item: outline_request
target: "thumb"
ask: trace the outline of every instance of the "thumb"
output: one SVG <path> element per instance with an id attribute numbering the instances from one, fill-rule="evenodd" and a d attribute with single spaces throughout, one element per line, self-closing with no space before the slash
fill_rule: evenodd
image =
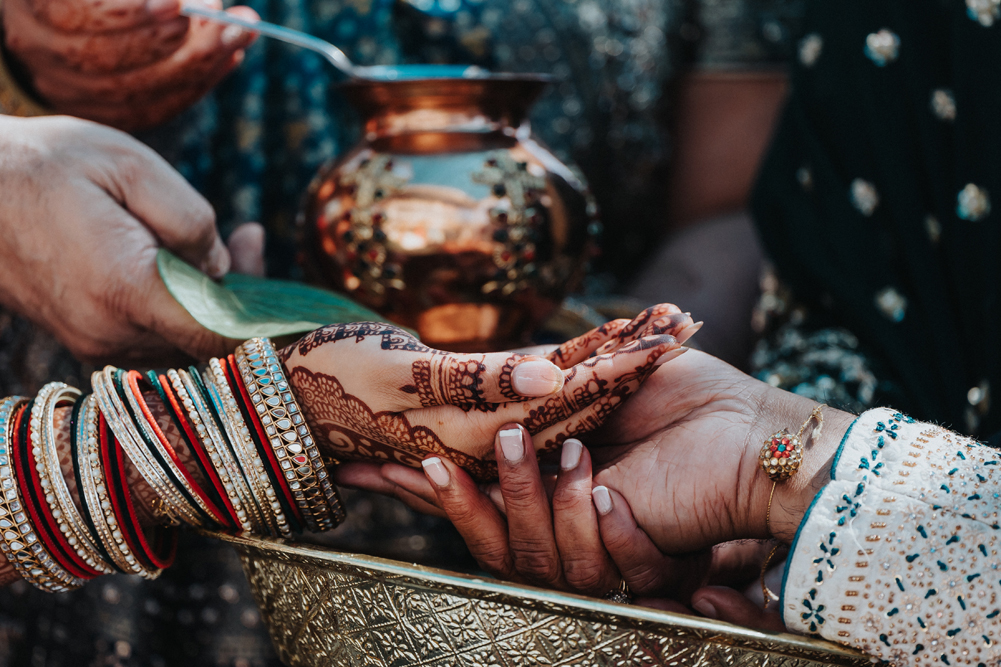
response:
<path id="1" fill-rule="evenodd" d="M 171 345 L 200 360 L 213 356 L 222 356 L 233 350 L 240 343 L 210 331 L 200 324 L 172 296 L 160 277 L 155 258 L 140 264 L 141 268 L 137 278 L 145 287 L 134 292 L 141 297 L 127 305 L 129 320 L 135 325 L 158 335 Z M 157 252 L 154 247 L 150 252 Z"/>

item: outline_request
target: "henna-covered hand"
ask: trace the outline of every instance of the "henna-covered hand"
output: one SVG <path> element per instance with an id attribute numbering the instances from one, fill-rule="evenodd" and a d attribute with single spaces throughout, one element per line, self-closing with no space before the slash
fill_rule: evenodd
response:
<path id="1" fill-rule="evenodd" d="M 559 362 L 580 361 L 564 371 L 544 358 L 513 353 L 457 354 L 430 349 L 402 329 L 381 323 L 356 323 L 323 327 L 282 351 L 289 378 L 315 435 L 329 455 L 338 459 L 395 462 L 417 468 L 427 455 L 446 456 L 481 480 L 497 477 L 492 442 L 497 427 L 512 420 L 527 424 L 537 450 L 552 450 L 569 437 L 595 429 L 637 388 L 659 363 L 683 352 L 678 339 L 694 333 L 692 320 L 672 306 L 645 311 L 636 327 L 624 321 L 601 329 L 554 353 Z M 665 331 L 676 330 L 678 338 Z"/>

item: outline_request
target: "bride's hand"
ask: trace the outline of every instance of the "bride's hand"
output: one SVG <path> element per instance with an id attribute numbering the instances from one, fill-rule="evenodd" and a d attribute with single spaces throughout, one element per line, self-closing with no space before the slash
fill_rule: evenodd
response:
<path id="1" fill-rule="evenodd" d="M 492 436 L 502 423 L 519 420 L 531 431 L 536 450 L 553 450 L 567 438 L 596 429 L 640 384 L 659 363 L 683 352 L 680 343 L 697 325 L 671 305 L 648 310 L 633 322 L 615 322 L 559 348 L 552 356 L 560 367 L 543 358 L 512 353 L 456 354 L 429 349 L 404 330 L 378 322 L 333 325 L 317 330 L 281 352 L 290 378 L 309 424 L 328 455 L 341 460 L 379 460 L 417 467 L 427 455 L 445 455 L 480 479 L 496 477 Z"/>

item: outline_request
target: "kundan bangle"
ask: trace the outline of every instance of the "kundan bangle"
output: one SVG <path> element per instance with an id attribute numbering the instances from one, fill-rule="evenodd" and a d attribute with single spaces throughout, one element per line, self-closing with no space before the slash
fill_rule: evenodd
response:
<path id="1" fill-rule="evenodd" d="M 39 589 L 50 592 L 64 592 L 78 586 L 83 582 L 57 576 L 51 569 L 55 563 L 39 542 L 20 497 L 14 454 L 17 443 L 17 434 L 14 426 L 25 409 L 27 399 L 22 397 L 13 397 L 0 400 L 0 485 L 2 492 L 0 500 L 0 548 L 7 560 L 21 577 Z"/>
<path id="2" fill-rule="evenodd" d="M 302 497 L 307 503 L 318 530 L 330 530 L 344 519 L 343 507 L 336 490 L 330 480 L 314 440 L 302 415 L 272 344 L 268 338 L 254 338 L 245 342 L 238 348 L 237 360 L 245 359 L 246 363 L 241 369 L 241 375 L 255 409 L 265 426 L 275 425 L 276 435 L 270 437 L 277 454 L 279 445 L 289 454 L 295 470 L 304 479 L 311 481 L 315 479 L 314 485 L 304 485 L 302 481 L 291 481 L 290 487 L 297 501 Z M 271 424 L 263 422 L 267 418 L 271 419 Z M 313 475 L 307 474 L 310 467 Z"/>
<path id="3" fill-rule="evenodd" d="M 95 540 L 72 498 L 67 482 L 59 464 L 60 456 L 54 431 L 55 411 L 60 404 L 67 402 L 77 403 L 81 395 L 80 390 L 60 382 L 47 384 L 38 394 L 36 406 L 37 414 L 31 415 L 34 447 L 33 454 L 39 474 L 42 479 L 41 485 L 46 491 L 46 499 L 51 507 L 53 517 L 68 546 L 73 549 L 80 560 L 94 575 L 111 573 L 115 570 L 106 560 L 95 544 Z"/>
<path id="4" fill-rule="evenodd" d="M 291 537 L 292 529 L 264 463 L 252 439 L 234 398 L 225 374 L 218 359 L 211 359 L 203 378 L 218 412 L 229 439 L 250 483 L 259 506 L 269 519 L 269 526 L 275 536 Z"/>
<path id="5" fill-rule="evenodd" d="M 183 495 L 176 484 L 167 474 L 145 441 L 134 416 L 130 413 L 117 387 L 116 376 L 119 369 L 108 366 L 102 371 L 96 371 L 92 376 L 92 384 L 102 412 L 117 440 L 122 446 L 132 463 L 163 503 L 162 511 L 175 520 L 182 520 L 196 527 L 208 527 L 206 522 L 195 508 Z"/>
<path id="6" fill-rule="evenodd" d="M 767 533 L 771 534 L 770 523 L 770 514 L 775 491 L 778 482 L 786 480 L 797 473 L 801 465 L 803 453 L 803 434 L 811 422 L 816 419 L 817 425 L 812 434 L 814 438 L 819 437 L 823 424 L 823 404 L 816 406 L 795 435 L 790 434 L 787 429 L 777 432 L 765 441 L 759 455 L 759 463 L 762 470 L 773 481 L 768 500 L 765 521 Z M 782 545 L 777 543 L 772 549 L 762 565 L 761 572 L 761 584 L 765 609 L 771 601 L 780 599 L 766 586 L 765 577 L 768 566 L 775 554 Z"/>
<path id="7" fill-rule="evenodd" d="M 222 427 L 213 411 L 210 397 L 186 370 L 168 370 L 168 377 L 182 404 L 188 411 L 188 415 L 210 458 L 237 513 L 242 531 L 267 534 L 266 521 L 255 501 L 253 492 L 231 445 L 222 431 Z"/>

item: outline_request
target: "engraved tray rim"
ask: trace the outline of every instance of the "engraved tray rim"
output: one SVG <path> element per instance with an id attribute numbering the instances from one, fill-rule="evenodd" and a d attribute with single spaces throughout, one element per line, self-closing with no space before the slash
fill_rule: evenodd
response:
<path id="1" fill-rule="evenodd" d="M 554 607 L 562 607 L 567 614 L 581 617 L 599 615 L 616 624 L 651 630 L 677 630 L 702 634 L 711 633 L 713 642 L 741 646 L 765 653 L 783 653 L 792 657 L 827 660 L 831 664 L 857 665 L 871 662 L 871 658 L 858 650 L 821 639 L 786 633 L 759 631 L 720 621 L 632 605 L 625 605 L 580 595 L 478 577 L 457 572 L 361 554 L 343 552 L 319 545 L 289 542 L 281 539 L 216 533 L 205 533 L 231 544 L 244 553 L 255 551 L 267 559 L 276 559 L 333 570 L 351 570 L 378 574 L 400 586 L 439 592 L 449 592 L 460 596 L 552 611 Z"/>

